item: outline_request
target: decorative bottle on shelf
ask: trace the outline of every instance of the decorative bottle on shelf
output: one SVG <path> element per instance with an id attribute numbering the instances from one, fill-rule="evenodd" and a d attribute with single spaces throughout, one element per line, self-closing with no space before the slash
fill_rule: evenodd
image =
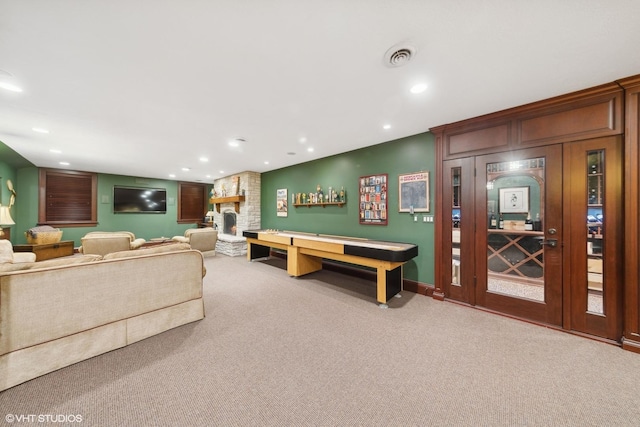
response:
<path id="1" fill-rule="evenodd" d="M 536 231 L 542 231 L 542 224 L 539 213 L 536 213 L 536 218 L 533 223 L 533 230 Z"/>
<path id="2" fill-rule="evenodd" d="M 489 227 L 491 229 L 496 229 L 497 227 L 497 220 L 494 212 L 492 210 L 490 218 Z"/>
<path id="3" fill-rule="evenodd" d="M 499 214 L 498 229 L 504 229 L 504 221 L 503 214 L 501 213 Z"/>
<path id="4" fill-rule="evenodd" d="M 525 231 L 533 231 L 533 221 L 532 221 L 530 213 L 528 213 L 526 218 L 524 227 Z"/>
<path id="5" fill-rule="evenodd" d="M 343 186 L 342 185 L 340 192 L 340 202 L 344 203 L 346 199 L 346 194 Z"/>

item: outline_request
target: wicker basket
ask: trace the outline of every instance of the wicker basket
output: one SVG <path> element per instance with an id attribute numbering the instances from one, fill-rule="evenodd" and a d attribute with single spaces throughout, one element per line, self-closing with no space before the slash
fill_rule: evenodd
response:
<path id="1" fill-rule="evenodd" d="M 47 244 L 56 243 L 60 242 L 62 237 L 63 232 L 61 229 L 56 231 L 44 231 L 46 232 L 41 231 L 36 233 L 36 237 L 31 236 L 31 233 L 25 232 L 26 239 L 28 244 Z"/>

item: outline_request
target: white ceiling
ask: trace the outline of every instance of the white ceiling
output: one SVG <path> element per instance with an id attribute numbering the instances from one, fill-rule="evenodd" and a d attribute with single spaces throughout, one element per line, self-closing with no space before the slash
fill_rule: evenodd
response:
<path id="1" fill-rule="evenodd" d="M 424 132 L 429 128 L 598 85 L 640 73 L 640 0 L 317 0 L 0 0 L 0 82 L 10 82 L 24 88 L 20 94 L 0 89 L 0 140 L 37 166 L 166 179 L 212 182 L 217 178 L 248 170 L 264 172 Z M 383 65 L 385 52 L 398 43 L 416 48 L 414 59 L 398 69 Z M 416 82 L 427 82 L 428 90 L 418 96 L 408 90 Z M 239 137 L 247 140 L 238 148 L 229 147 L 228 140 Z M 48 128 L 49 134 L 35 133 L 32 127 Z"/>

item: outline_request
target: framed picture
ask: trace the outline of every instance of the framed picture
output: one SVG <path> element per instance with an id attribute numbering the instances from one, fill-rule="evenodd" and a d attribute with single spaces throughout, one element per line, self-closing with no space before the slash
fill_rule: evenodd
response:
<path id="1" fill-rule="evenodd" d="M 500 213 L 529 213 L 529 186 L 519 187 L 500 188 L 499 193 Z"/>
<path id="2" fill-rule="evenodd" d="M 376 175 L 370 175 L 359 177 L 359 195 L 360 199 L 359 208 L 359 223 L 370 225 L 387 225 L 387 194 L 388 174 L 380 174 Z"/>
<path id="3" fill-rule="evenodd" d="M 399 212 L 429 212 L 430 201 L 429 198 L 429 172 L 414 173 L 399 175 Z"/>
<path id="4" fill-rule="evenodd" d="M 277 192 L 277 216 L 280 217 L 286 217 L 288 216 L 287 195 L 287 189 L 278 189 Z"/>

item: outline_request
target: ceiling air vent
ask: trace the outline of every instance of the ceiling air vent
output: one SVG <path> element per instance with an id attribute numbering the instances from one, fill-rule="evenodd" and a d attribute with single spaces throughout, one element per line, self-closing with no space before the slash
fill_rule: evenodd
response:
<path id="1" fill-rule="evenodd" d="M 389 67 L 399 67 L 404 65 L 408 63 L 412 58 L 415 54 L 415 48 L 411 46 L 406 46 L 396 45 L 391 48 L 385 53 L 384 60 L 385 65 Z"/>

